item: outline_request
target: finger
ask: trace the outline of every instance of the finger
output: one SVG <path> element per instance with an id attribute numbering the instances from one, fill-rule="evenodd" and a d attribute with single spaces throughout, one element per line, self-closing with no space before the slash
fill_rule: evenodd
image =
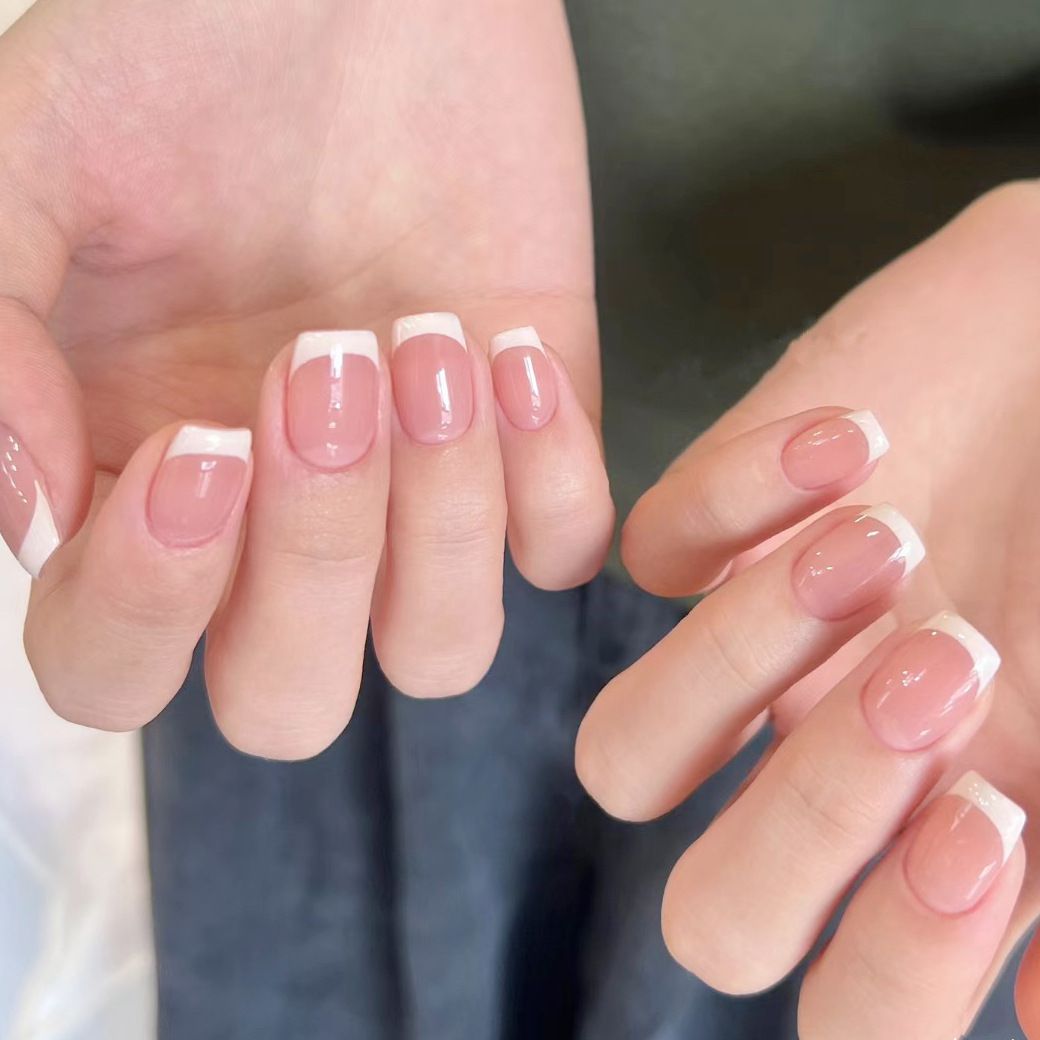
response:
<path id="1" fill-rule="evenodd" d="M 58 219 L 25 196 L 17 186 L 7 183 L 13 161 L 5 141 L 6 174 L 0 176 L 0 244 L 4 261 L 0 266 L 0 454 L 0 534 L 25 569 L 36 578 L 57 548 L 77 531 L 89 508 L 93 478 L 93 465 L 84 409 L 78 384 L 44 324 L 61 287 L 68 260 L 68 244 Z"/>
<path id="2" fill-rule="evenodd" d="M 211 629 L 206 650 L 206 677 L 215 718 L 227 739 L 240 750 L 269 758 L 298 759 L 317 754 L 336 738 L 350 720 L 360 683 L 373 587 L 383 547 L 389 482 L 389 380 L 373 333 L 365 331 L 305 333 L 273 361 L 265 379 L 257 421 L 256 468 L 246 540 L 231 594 Z"/>
<path id="3" fill-rule="evenodd" d="M 1040 1036 L 1040 934 L 1031 940 L 1019 969 L 1015 991 L 1015 1000 L 1018 1017 L 1029 1040 L 1038 1040 Z"/>
<path id="4" fill-rule="evenodd" d="M 670 634 L 601 692 L 579 728 L 575 767 L 588 792 L 609 812 L 626 819 L 645 820 L 672 809 L 729 756 L 740 733 L 783 692 L 890 608 L 903 580 L 924 557 L 924 548 L 910 524 L 890 505 L 861 512 L 855 507 L 835 510 L 703 600 Z"/>
<path id="5" fill-rule="evenodd" d="M 525 327 L 494 335 L 490 345 L 491 368 L 498 407 L 498 431 L 508 506 L 508 539 L 512 556 L 520 572 L 535 586 L 550 589 L 570 588 L 590 580 L 601 568 L 613 534 L 614 510 L 599 442 L 592 424 L 577 398 L 563 362 L 543 345 L 534 328 Z"/>
<path id="6" fill-rule="evenodd" d="M 661 595 L 687 595 L 707 588 L 736 555 L 797 524 L 853 490 L 871 475 L 878 459 L 888 450 L 888 442 L 875 416 L 868 411 L 851 412 L 838 408 L 819 408 L 769 424 L 711 448 L 688 452 L 638 501 L 625 525 L 622 537 L 622 559 L 635 580 L 646 589 Z"/>
<path id="7" fill-rule="evenodd" d="M 424 314 L 397 320 L 393 332 L 392 376 L 395 407 L 392 441 L 391 493 L 387 524 L 387 546 L 373 604 L 373 638 L 381 666 L 395 687 L 414 696 L 445 696 L 466 692 L 484 676 L 496 652 L 503 624 L 502 592 L 506 505 L 490 375 L 485 354 L 469 347 L 459 321 L 454 314 Z"/>
<path id="8" fill-rule="evenodd" d="M 835 936 L 804 982 L 799 1009 L 799 1036 L 804 1040 L 889 1040 L 893 1037 L 912 1037 L 916 1040 L 946 1040 L 963 1035 L 970 1025 L 975 991 L 988 971 L 1003 938 L 1022 883 L 1026 858 L 1019 837 L 1025 818 L 1021 809 L 977 775 L 969 773 L 926 809 L 866 881 L 849 906 Z"/>
<path id="9" fill-rule="evenodd" d="M 53 709 L 69 720 L 103 729 L 128 730 L 142 726 L 161 710 L 185 681 L 195 647 L 220 600 L 234 563 L 251 475 L 250 431 L 186 425 L 154 434 L 137 450 L 88 525 L 56 557 L 33 589 L 25 632 L 26 649 L 40 686 Z"/>
<path id="10" fill-rule="evenodd" d="M 991 700 L 985 694 L 1000 662 L 996 652 L 979 633 L 958 616 L 944 612 L 911 633 L 892 638 L 822 702 L 780 747 L 744 793 L 680 859 L 667 885 L 662 917 L 668 948 L 685 967 L 715 987 L 733 993 L 757 992 L 781 980 L 810 950 L 842 896 L 865 865 L 885 847 L 981 725 Z"/>

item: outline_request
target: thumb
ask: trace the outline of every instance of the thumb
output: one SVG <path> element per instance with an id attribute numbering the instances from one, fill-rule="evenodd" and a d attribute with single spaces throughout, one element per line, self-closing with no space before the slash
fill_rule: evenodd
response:
<path id="1" fill-rule="evenodd" d="M 46 95 L 10 59 L 10 40 L 0 45 L 0 99 L 0 150 L 5 158 L 0 174 L 0 533 L 23 567 L 36 578 L 53 552 L 79 528 L 88 507 L 93 468 L 85 415 L 78 384 L 45 325 L 60 290 L 75 229 L 75 178 L 70 175 L 70 149 L 63 148 L 63 132 L 47 109 Z"/>

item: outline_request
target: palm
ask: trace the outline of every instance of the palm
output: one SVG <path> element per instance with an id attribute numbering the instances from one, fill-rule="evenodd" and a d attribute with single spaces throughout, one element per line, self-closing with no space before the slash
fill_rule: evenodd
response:
<path id="1" fill-rule="evenodd" d="M 576 346 L 594 322 L 581 119 L 562 11 L 554 1 L 489 8 L 478 2 L 451 5 L 450 11 L 369 0 L 170 5 L 101 0 L 89 20 L 80 4 L 44 6 L 16 29 L 35 69 L 53 66 L 59 54 L 64 72 L 52 109 L 64 126 L 73 126 L 76 172 L 92 185 L 83 232 L 50 324 L 84 386 L 98 466 L 117 473 L 143 436 L 171 419 L 190 416 L 237 424 L 250 421 L 258 382 L 273 353 L 301 327 L 384 326 L 396 314 L 429 307 L 465 309 L 477 326 L 517 300 L 542 297 L 573 344 L 560 342 L 587 403 L 596 398 L 596 356 Z"/>

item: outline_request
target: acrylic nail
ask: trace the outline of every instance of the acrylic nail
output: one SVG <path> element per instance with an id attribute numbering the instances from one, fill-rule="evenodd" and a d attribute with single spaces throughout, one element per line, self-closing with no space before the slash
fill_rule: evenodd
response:
<path id="1" fill-rule="evenodd" d="M 0 532 L 23 568 L 35 578 L 39 577 L 42 568 L 61 542 L 45 487 L 43 474 L 18 435 L 4 424 L 0 424 Z"/>
<path id="2" fill-rule="evenodd" d="M 151 487 L 148 508 L 149 523 L 156 538 L 165 545 L 176 548 L 195 547 L 208 543 L 223 532 L 239 500 L 247 473 L 251 447 L 251 432 L 247 429 L 233 429 L 185 425 L 181 427 L 170 444 Z"/>
<path id="3" fill-rule="evenodd" d="M 968 716 L 999 668 L 1001 658 L 991 644 L 965 620 L 952 612 L 945 611 L 936 615 L 892 651 L 864 687 L 862 698 L 863 712 L 873 732 L 887 746 L 898 751 L 914 751 L 926 748 L 950 733 Z"/>
<path id="4" fill-rule="evenodd" d="M 498 334 L 490 340 L 490 356 L 496 397 L 503 412 L 513 426 L 525 431 L 535 431 L 545 426 L 553 419 L 557 406 L 556 377 L 537 332 L 533 327 L 522 327 Z"/>
<path id="5" fill-rule="evenodd" d="M 417 443 L 429 445 L 443 444 L 457 439 L 467 431 L 472 421 L 474 409 L 471 371 L 464 334 L 458 317 L 448 313 L 431 313 L 400 318 L 394 323 L 391 365 L 397 413 L 404 431 Z"/>
<path id="6" fill-rule="evenodd" d="M 1023 830 L 1026 817 L 1023 810 L 976 773 L 970 772 L 927 809 L 906 853 L 904 867 L 908 885 L 925 906 L 937 913 L 952 916 L 971 911 L 985 895 L 1010 857 Z"/>
<path id="7" fill-rule="evenodd" d="M 822 420 L 793 438 L 785 447 L 781 455 L 781 466 L 792 485 L 803 490 L 817 490 L 852 477 L 885 454 L 889 448 L 889 442 L 875 415 L 869 411 L 858 411 Z"/>
<path id="8" fill-rule="evenodd" d="M 318 469 L 332 471 L 345 469 L 365 456 L 374 442 L 378 420 L 379 394 L 379 351 L 375 334 L 369 331 L 307 331 L 297 339 L 292 356 L 286 397 L 287 433 L 292 448 L 304 461 Z"/>
<path id="9" fill-rule="evenodd" d="M 835 620 L 846 617 L 865 607 L 895 585 L 918 566 L 925 556 L 923 543 L 908 520 L 890 505 L 884 504 L 871 508 L 854 518 L 840 523 L 819 538 L 794 564 L 792 578 L 797 597 L 809 613 L 824 620 Z"/>

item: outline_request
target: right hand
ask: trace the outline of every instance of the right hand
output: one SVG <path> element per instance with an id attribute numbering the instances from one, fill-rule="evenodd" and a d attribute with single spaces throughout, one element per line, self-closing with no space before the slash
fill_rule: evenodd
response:
<path id="1" fill-rule="evenodd" d="M 580 584 L 600 566 L 614 521 L 598 443 L 598 360 L 584 135 L 573 59 L 560 0 L 466 0 L 448 5 L 360 0 L 42 0 L 0 42 L 0 439 L 0 528 L 31 571 L 42 571 L 32 592 L 25 634 L 29 658 L 46 698 L 67 719 L 106 729 L 134 729 L 158 714 L 183 682 L 196 642 L 207 628 L 206 674 L 216 720 L 233 745 L 264 757 L 299 758 L 319 752 L 347 725 L 357 693 L 369 617 L 380 662 L 393 684 L 419 697 L 460 693 L 476 683 L 493 660 L 502 625 L 501 584 L 505 531 L 521 572 L 545 588 Z M 339 381 L 325 352 L 290 382 L 291 342 L 299 331 L 374 328 L 385 351 L 379 365 L 349 355 Z M 459 313 L 469 344 L 418 338 L 388 361 L 392 319 L 429 311 Z M 495 333 L 531 325 L 559 352 L 507 351 L 491 368 L 484 352 Z M 254 453 L 249 459 L 247 432 L 177 436 L 185 421 L 252 428 Z M 526 389 L 528 367 L 543 382 L 542 414 Z M 453 398 L 451 418 L 440 404 L 445 388 Z M 171 443 L 189 453 L 166 460 Z"/>

